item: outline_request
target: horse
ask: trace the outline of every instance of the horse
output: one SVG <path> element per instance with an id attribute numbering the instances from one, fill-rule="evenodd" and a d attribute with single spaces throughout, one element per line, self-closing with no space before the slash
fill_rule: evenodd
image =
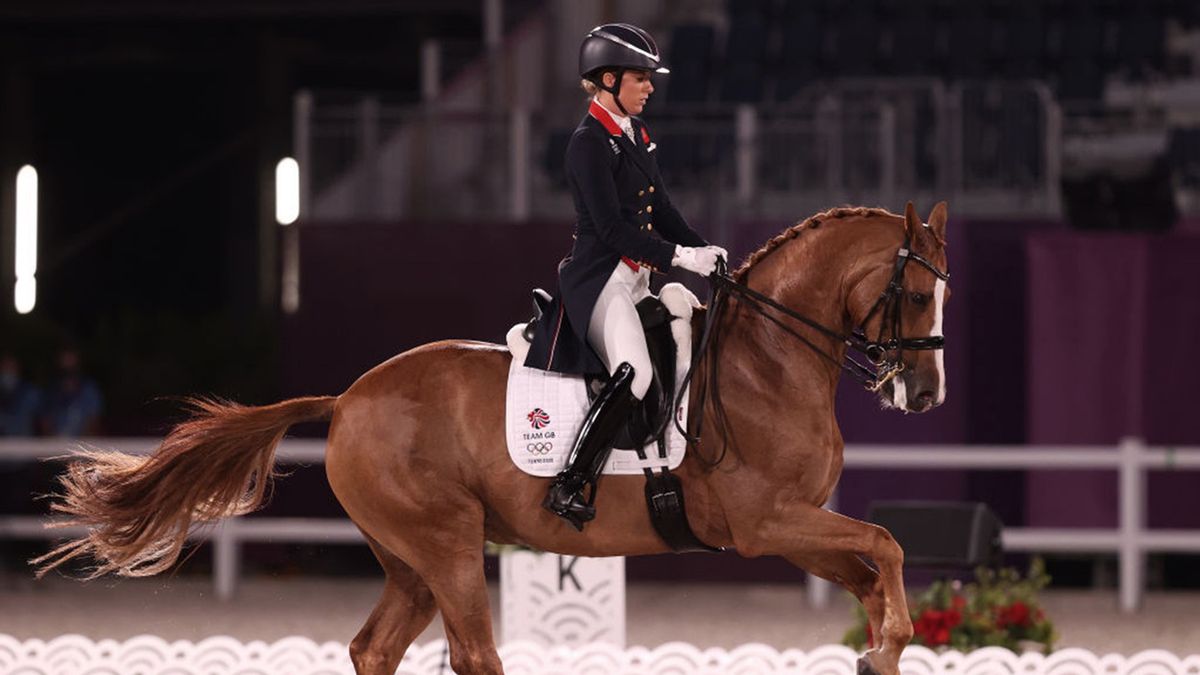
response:
<path id="1" fill-rule="evenodd" d="M 329 485 L 386 572 L 382 597 L 348 649 L 358 675 L 392 674 L 411 643 L 441 610 L 453 669 L 460 674 L 500 674 L 483 570 L 485 540 L 576 556 L 629 556 L 667 553 L 643 505 L 643 482 L 640 476 L 605 476 L 596 503 L 598 514 L 582 533 L 539 506 L 549 481 L 522 473 L 506 453 L 503 417 L 510 352 L 498 344 L 451 340 L 425 344 L 391 358 L 362 375 L 340 396 L 303 397 L 257 407 L 208 398 L 191 398 L 191 415 L 172 429 L 151 456 L 133 456 L 105 450 L 82 450 L 63 473 L 53 509 L 89 532 L 33 561 L 40 575 L 75 557 L 94 560 L 86 575 L 152 576 L 176 563 L 191 527 L 257 509 L 270 492 L 275 447 L 292 423 L 330 419 L 325 462 Z M 858 672 L 898 675 L 900 654 L 913 635 L 902 579 L 903 551 L 886 529 L 821 509 L 841 477 L 843 442 L 834 414 L 834 395 L 849 340 L 830 337 L 857 327 L 892 338 L 876 345 L 894 365 L 873 387 L 884 407 L 923 413 L 944 401 L 945 387 L 940 335 L 946 288 L 945 202 L 922 223 L 909 202 L 903 217 L 878 208 L 842 207 L 813 215 L 768 241 L 729 276 L 733 282 L 808 323 L 794 325 L 744 296 L 729 297 L 720 317 L 692 316 L 695 326 L 712 317 L 711 335 L 720 337 L 719 351 L 694 366 L 690 400 L 697 403 L 702 386 L 723 396 L 692 405 L 690 429 L 706 421 L 725 430 L 698 438 L 676 472 L 686 490 L 689 525 L 702 542 L 750 557 L 774 555 L 847 589 L 863 603 L 878 645 L 859 657 Z M 787 338 L 788 332 L 810 343 L 811 349 Z M 923 264 L 902 266 L 910 257 Z"/>

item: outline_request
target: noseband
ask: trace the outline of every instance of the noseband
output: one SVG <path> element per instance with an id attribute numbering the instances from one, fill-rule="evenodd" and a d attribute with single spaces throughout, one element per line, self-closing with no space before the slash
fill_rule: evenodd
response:
<path id="1" fill-rule="evenodd" d="M 891 279 L 862 321 L 847 335 L 835 331 L 736 281 L 729 275 L 724 259 L 718 259 L 718 268 L 709 278 L 713 290 L 699 346 L 693 356 L 691 367 L 677 395 L 676 408 L 680 405 L 699 362 L 710 351 L 715 353 L 710 362 L 710 374 L 706 386 L 702 389 L 696 409 L 702 412 L 706 391 L 711 389 L 718 419 L 724 418 L 717 382 L 717 369 L 715 328 L 730 296 L 736 297 L 744 305 L 804 344 L 820 357 L 849 373 L 869 391 L 876 392 L 904 370 L 903 351 L 935 350 L 944 348 L 944 336 L 932 336 L 921 338 L 906 338 L 902 336 L 901 315 L 904 272 L 909 261 L 913 261 L 927 269 L 939 279 L 949 281 L 950 275 L 911 250 L 911 238 L 907 237 L 897 252 Z M 874 368 L 861 364 L 847 352 L 840 361 L 772 313 L 771 309 L 844 344 L 847 348 L 863 355 Z M 866 324 L 880 312 L 882 316 L 878 333 L 873 341 L 866 336 Z M 691 443 L 699 443 L 700 425 L 698 421 L 696 437 L 689 435 L 676 419 L 677 427 Z M 724 455 L 724 451 L 711 465 L 719 463 Z M 884 336 L 890 326 L 890 337 Z"/>

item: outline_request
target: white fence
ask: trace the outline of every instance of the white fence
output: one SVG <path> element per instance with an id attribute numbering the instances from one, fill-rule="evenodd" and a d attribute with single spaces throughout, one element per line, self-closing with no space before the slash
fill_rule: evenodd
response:
<path id="1" fill-rule="evenodd" d="M 1145 555 L 1154 552 L 1200 552 L 1200 530 L 1151 530 L 1146 527 L 1146 475 L 1149 470 L 1200 470 L 1200 448 L 1147 447 L 1135 439 L 1128 439 L 1118 446 L 945 446 L 851 445 L 844 451 L 846 468 L 1013 470 L 1109 469 L 1118 472 L 1119 520 L 1117 528 L 1046 528 L 1006 527 L 1003 532 L 1003 545 L 1007 551 L 1116 553 L 1118 557 L 1120 606 L 1124 612 L 1136 611 L 1145 587 Z M 215 591 L 220 598 L 230 598 L 236 589 L 242 541 L 275 542 L 352 543 L 362 541 L 357 529 L 349 520 L 299 518 L 236 518 L 196 535 L 213 541 Z M 0 459 L 28 461 L 63 455 L 66 450 L 61 439 L 0 440 Z M 71 531 L 45 529 L 42 517 L 0 515 L 0 538 L 57 538 Z M 324 440 L 284 440 L 277 457 L 281 463 L 320 464 L 324 459 Z M 93 446 L 114 448 L 133 453 L 152 452 L 157 440 L 106 438 L 86 441 Z M 809 600 L 818 607 L 827 603 L 831 586 L 819 581 L 809 584 Z"/>
<path id="2" fill-rule="evenodd" d="M 154 636 L 140 636 L 124 642 L 105 640 L 94 642 L 80 635 L 21 642 L 0 633 L 0 672 L 30 675 L 109 675 L 113 673 L 220 673 L 224 675 L 353 675 L 346 645 L 334 642 L 319 644 L 302 637 L 289 637 L 273 643 L 256 642 L 242 643 L 231 637 L 212 637 L 195 643 L 187 641 L 168 642 Z M 755 675 L 781 674 L 804 675 L 853 675 L 858 654 L 846 646 L 829 645 L 806 652 L 794 649 L 779 650 L 763 644 L 750 644 L 731 649 L 702 649 L 686 643 L 668 643 L 652 649 L 640 647 L 621 648 L 599 643 L 576 649 L 561 647 L 549 648 L 530 642 L 514 642 L 499 648 L 505 671 L 511 675 L 557 675 L 568 672 L 580 675 Z M 1200 671 L 1200 654 L 1182 657 L 1160 650 L 1147 650 L 1127 657 L 1117 654 L 1100 655 L 1078 648 L 1062 649 L 1048 656 L 1036 653 L 1019 654 L 994 646 L 964 654 L 954 651 L 938 653 L 924 647 L 910 646 L 903 653 L 900 664 L 903 675 L 982 675 L 986 673 L 1020 673 L 1028 675 L 1189 675 Z M 445 675 L 450 673 L 444 641 L 411 646 L 397 670 L 397 675 Z"/>

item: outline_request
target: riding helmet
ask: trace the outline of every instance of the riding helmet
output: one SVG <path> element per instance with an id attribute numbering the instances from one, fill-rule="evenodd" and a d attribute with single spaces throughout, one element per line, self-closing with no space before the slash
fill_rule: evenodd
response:
<path id="1" fill-rule="evenodd" d="M 582 78 L 594 81 L 598 80 L 600 71 L 608 68 L 623 71 L 627 69 L 642 70 L 665 74 L 670 72 L 663 63 L 657 44 L 647 32 L 636 26 L 624 23 L 610 23 L 595 27 L 585 37 L 580 48 L 579 71 Z"/>

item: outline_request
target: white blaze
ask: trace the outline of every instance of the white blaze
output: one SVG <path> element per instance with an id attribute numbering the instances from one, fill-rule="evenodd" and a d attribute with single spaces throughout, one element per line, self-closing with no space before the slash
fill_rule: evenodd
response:
<path id="1" fill-rule="evenodd" d="M 902 411 L 907 411 L 907 396 L 905 383 L 901 375 L 898 375 L 891 380 L 893 388 L 893 403 L 896 408 Z"/>
<path id="2" fill-rule="evenodd" d="M 934 291 L 935 313 L 934 323 L 931 332 L 931 336 L 943 336 L 943 312 L 946 290 L 946 281 L 939 278 L 936 282 Z M 944 360 L 944 349 L 936 349 L 934 353 L 938 379 L 936 399 L 936 405 L 944 402 L 946 390 Z"/>

